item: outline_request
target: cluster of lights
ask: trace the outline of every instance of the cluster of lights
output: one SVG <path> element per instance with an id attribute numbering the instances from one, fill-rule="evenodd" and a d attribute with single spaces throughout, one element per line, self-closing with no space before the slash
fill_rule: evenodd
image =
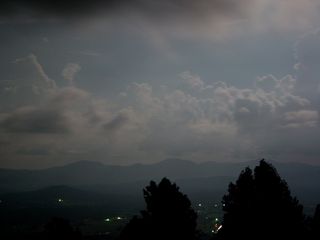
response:
<path id="1" fill-rule="evenodd" d="M 211 231 L 211 232 L 215 234 L 219 232 L 217 231 L 220 231 L 222 227 L 222 224 L 220 222 L 218 217 L 215 217 L 213 218 L 214 222 L 213 227 Z M 221 205 L 217 203 L 212 203 L 214 208 L 219 208 L 220 206 L 224 207 L 226 206 L 223 202 Z M 197 203 L 197 205 L 196 206 L 200 208 L 204 207 L 205 206 L 201 203 Z M 212 218 L 207 216 L 207 217 L 204 218 L 208 220 L 209 218 L 212 219 Z M 201 212 L 198 208 L 197 212 Z"/>
<path id="2" fill-rule="evenodd" d="M 105 218 L 104 221 L 106 222 L 110 222 L 113 220 L 110 218 Z M 114 219 L 118 220 L 122 220 L 123 218 L 119 216 L 118 216 Z"/>
<path id="3" fill-rule="evenodd" d="M 222 227 L 221 223 L 220 225 L 219 223 L 219 219 L 217 218 L 215 218 L 215 222 L 213 228 L 212 233 L 217 233 Z"/>
<path id="4" fill-rule="evenodd" d="M 222 227 L 222 225 L 219 225 L 219 227 L 218 225 L 216 229 L 211 231 L 213 233 L 217 233 Z"/>
<path id="5" fill-rule="evenodd" d="M 198 203 L 197 205 L 198 207 L 202 207 L 204 205 L 202 203 Z M 216 208 L 220 207 L 219 206 L 219 204 L 215 203 L 214 206 Z M 222 204 L 223 207 L 225 207 L 225 204 Z"/>
<path id="6" fill-rule="evenodd" d="M 204 205 L 202 203 L 198 203 L 197 205 L 198 207 L 202 207 Z M 216 208 L 220 207 L 219 206 L 219 204 L 215 203 L 214 206 Z M 222 204 L 223 208 L 225 205 L 226 204 Z"/>

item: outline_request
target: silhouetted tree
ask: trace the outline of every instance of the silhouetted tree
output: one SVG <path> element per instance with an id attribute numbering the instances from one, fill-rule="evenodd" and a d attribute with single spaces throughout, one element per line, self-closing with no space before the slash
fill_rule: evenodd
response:
<path id="1" fill-rule="evenodd" d="M 148 239 L 161 240 L 168 239 L 177 239 L 192 240 L 196 238 L 196 222 L 197 216 L 195 212 L 191 207 L 191 203 L 186 195 L 180 192 L 176 184 L 172 184 L 168 179 L 164 178 L 158 185 L 155 182 L 151 181 L 149 186 L 146 187 L 143 191 L 144 197 L 146 204 L 146 210 L 141 211 L 141 217 L 135 216 L 127 225 L 121 234 L 120 239 L 126 240 L 131 239 L 141 239 L 139 240 Z"/>
<path id="2" fill-rule="evenodd" d="M 55 217 L 50 220 L 45 226 L 44 234 L 43 239 L 50 240 L 59 240 L 63 239 L 70 240 L 77 240 L 81 239 L 81 233 L 73 228 L 69 222 L 69 221 L 63 218 L 59 218 Z"/>
<path id="3" fill-rule="evenodd" d="M 274 167 L 270 164 L 262 160 L 259 165 L 254 170 L 254 175 L 250 168 L 246 168 L 240 175 L 235 184 L 230 183 L 227 195 L 223 196 L 223 209 L 225 212 L 221 230 L 218 235 L 220 239 L 275 239 L 279 238 L 286 239 L 298 239 L 303 237 L 305 233 L 303 209 L 296 198 L 292 197 L 287 184 L 279 175 Z"/>
<path id="4" fill-rule="evenodd" d="M 313 240 L 320 239 L 320 204 L 318 205 L 317 205 L 314 216 L 313 217 L 311 223 L 311 239 Z"/>

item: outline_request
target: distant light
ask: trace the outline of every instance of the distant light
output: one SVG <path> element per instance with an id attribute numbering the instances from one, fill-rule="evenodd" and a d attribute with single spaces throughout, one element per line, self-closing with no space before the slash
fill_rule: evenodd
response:
<path id="1" fill-rule="evenodd" d="M 227 205 L 223 204 L 223 208 L 224 207 Z"/>
<path id="2" fill-rule="evenodd" d="M 217 218 L 215 218 L 216 223 L 218 221 L 220 220 Z"/>
<path id="3" fill-rule="evenodd" d="M 210 232 L 214 233 L 218 233 L 218 232 L 222 227 L 222 225 L 215 224 L 214 227 L 214 229 Z"/>
<path id="4" fill-rule="evenodd" d="M 105 221 L 106 222 L 110 222 L 110 218 L 106 218 Z"/>
<path id="5" fill-rule="evenodd" d="M 63 201 L 63 199 L 59 198 L 58 201 L 60 203 L 64 202 Z"/>
<path id="6" fill-rule="evenodd" d="M 122 218 L 121 217 L 117 217 L 117 220 L 121 220 Z"/>
<path id="7" fill-rule="evenodd" d="M 217 208 L 218 206 L 218 204 L 213 204 L 215 205 L 213 206 Z"/>
<path id="8" fill-rule="evenodd" d="M 202 204 L 200 203 L 197 205 L 200 207 L 202 207 Z"/>

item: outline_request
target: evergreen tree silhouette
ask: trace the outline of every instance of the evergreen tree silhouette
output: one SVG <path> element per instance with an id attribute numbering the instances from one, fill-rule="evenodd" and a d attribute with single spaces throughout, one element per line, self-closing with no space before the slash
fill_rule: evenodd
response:
<path id="1" fill-rule="evenodd" d="M 275 239 L 279 238 L 286 239 L 302 239 L 305 233 L 303 209 L 296 198 L 292 197 L 287 184 L 279 175 L 274 167 L 262 159 L 259 165 L 255 168 L 253 174 L 250 168 L 246 168 L 240 175 L 235 184 L 231 183 L 228 190 L 228 194 L 223 197 L 223 209 L 225 213 L 222 224 L 222 228 L 218 235 L 219 239 Z"/>
<path id="2" fill-rule="evenodd" d="M 180 192 L 178 187 L 170 182 L 166 177 L 157 185 L 154 181 L 150 181 L 150 185 L 143 189 L 143 193 L 146 204 L 146 210 L 141 211 L 141 217 L 135 216 L 127 225 L 121 233 L 120 239 L 124 240 L 133 239 L 141 239 L 139 240 L 148 239 L 161 240 L 168 239 L 178 239 L 191 240 L 196 239 L 196 222 L 197 216 L 195 212 L 191 207 L 191 203 L 187 196 Z"/>
<path id="3" fill-rule="evenodd" d="M 312 219 L 311 224 L 311 238 L 312 240 L 316 240 L 320 239 L 320 204 L 318 204 L 316 208 L 315 213 Z"/>
<path id="4" fill-rule="evenodd" d="M 225 211 L 222 230 L 219 233 L 219 237 L 220 235 L 227 239 L 232 239 L 235 233 L 240 236 L 245 236 L 248 229 L 248 224 L 253 217 L 253 213 L 252 208 L 254 197 L 254 181 L 251 168 L 247 168 L 241 172 L 238 179 L 235 184 L 230 183 L 229 188 L 229 194 L 223 197 L 223 210 Z"/>

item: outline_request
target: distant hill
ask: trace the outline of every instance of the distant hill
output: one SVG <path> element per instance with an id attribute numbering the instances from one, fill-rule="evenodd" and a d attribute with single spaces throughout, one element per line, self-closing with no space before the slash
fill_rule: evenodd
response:
<path id="1" fill-rule="evenodd" d="M 148 165 L 138 164 L 127 166 L 123 166 L 105 165 L 101 163 L 88 161 L 83 161 L 74 163 L 60 167 L 55 167 L 42 170 L 22 170 L 0 169 L 0 192 L 33 190 L 54 185 L 66 185 L 70 186 L 97 185 L 103 184 L 108 185 L 137 182 L 145 180 L 158 179 L 166 177 L 176 180 L 176 179 L 221 176 L 235 176 L 249 163 L 218 163 L 212 162 L 197 164 L 190 161 L 175 159 L 168 159 L 158 163 Z"/>
<path id="2" fill-rule="evenodd" d="M 125 196 L 123 195 L 141 196 L 141 189 L 151 180 L 159 180 L 165 176 L 176 182 L 186 193 L 195 198 L 199 198 L 202 196 L 222 196 L 227 189 L 228 183 L 235 180 L 241 171 L 247 166 L 254 167 L 259 161 L 242 162 L 238 163 L 224 163 L 208 162 L 199 164 L 189 161 L 178 159 L 168 159 L 161 162 L 148 165 L 138 164 L 127 166 L 122 166 L 106 165 L 97 162 L 85 161 L 78 162 L 60 167 L 55 167 L 42 170 L 20 170 L 0 169 L 0 194 L 14 192 L 33 191 L 54 186 L 66 186 L 87 191 L 103 194 Z M 280 174 L 288 183 L 294 194 L 298 195 L 299 199 L 306 199 L 310 202 L 320 202 L 320 166 L 314 166 L 298 163 L 287 163 L 271 162 L 278 170 Z"/>

